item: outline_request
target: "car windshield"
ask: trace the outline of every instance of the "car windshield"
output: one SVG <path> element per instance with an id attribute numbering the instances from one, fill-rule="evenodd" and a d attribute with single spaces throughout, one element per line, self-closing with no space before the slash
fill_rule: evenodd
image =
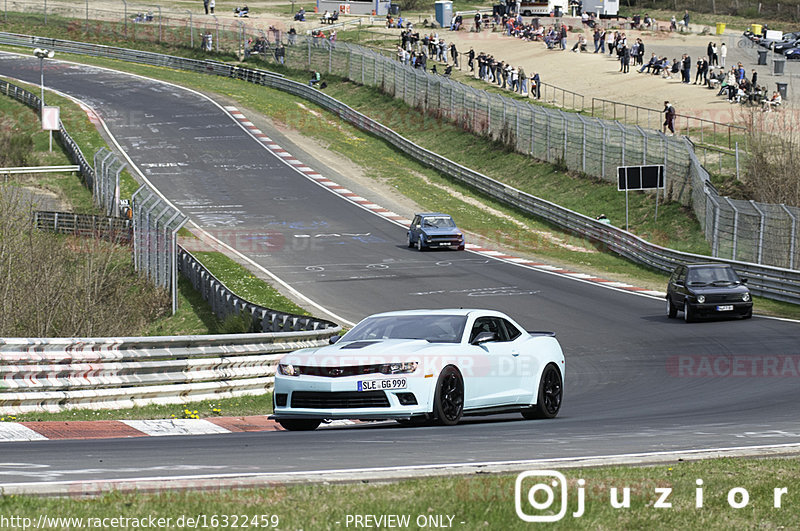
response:
<path id="1" fill-rule="evenodd" d="M 730 267 L 705 267 L 703 268 L 693 268 L 688 271 L 687 278 L 687 282 L 691 285 L 699 286 L 704 285 L 727 285 L 739 283 L 739 279 L 735 272 Z"/>
<path id="2" fill-rule="evenodd" d="M 412 316 L 382 316 L 369 318 L 361 322 L 344 336 L 342 341 L 376 340 L 385 339 L 420 339 L 438 343 L 457 343 L 461 340 L 466 323 L 466 316 L 442 315 L 414 315 Z"/>
<path id="3" fill-rule="evenodd" d="M 428 227 L 447 228 L 451 228 L 456 226 L 454 222 L 451 217 L 445 216 L 436 216 L 434 217 L 425 217 L 423 221 L 423 226 Z"/>

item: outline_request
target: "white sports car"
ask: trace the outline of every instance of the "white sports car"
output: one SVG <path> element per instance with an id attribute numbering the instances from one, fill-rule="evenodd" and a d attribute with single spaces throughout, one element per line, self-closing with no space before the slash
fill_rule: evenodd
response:
<path id="1" fill-rule="evenodd" d="M 274 387 L 274 417 L 286 430 L 313 430 L 326 419 L 394 419 L 406 425 L 434 420 L 446 425 L 455 425 L 463 416 L 518 411 L 527 419 L 556 417 L 560 409 L 563 393 L 565 361 L 560 345 L 552 332 L 526 332 L 506 315 L 492 310 L 449 309 L 403 311 L 378 314 L 366 318 L 340 338 L 336 335 L 329 346 L 299 350 L 284 356 L 277 366 Z"/>

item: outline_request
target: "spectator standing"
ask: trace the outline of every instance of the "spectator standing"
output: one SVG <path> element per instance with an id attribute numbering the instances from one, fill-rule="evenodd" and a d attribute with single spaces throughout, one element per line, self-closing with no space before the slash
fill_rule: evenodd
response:
<path id="1" fill-rule="evenodd" d="M 685 10 L 685 12 L 683 16 L 683 21 L 685 30 L 688 32 L 689 30 L 689 26 L 690 16 L 688 10 Z"/>
<path id="2" fill-rule="evenodd" d="M 675 16 L 674 15 L 671 17 L 670 24 L 670 32 L 675 31 L 677 31 L 677 21 Z"/>
<path id="3" fill-rule="evenodd" d="M 688 54 L 684 54 L 682 68 L 682 81 L 685 85 L 690 83 L 691 63 L 691 59 Z"/>
<path id="4" fill-rule="evenodd" d="M 623 44 L 618 50 L 618 56 L 620 63 L 620 68 L 619 72 L 623 73 L 627 73 L 628 69 L 627 63 L 629 63 L 630 57 L 630 50 Z"/>
<path id="5" fill-rule="evenodd" d="M 723 42 L 720 47 L 719 57 L 720 59 L 720 66 L 724 68 L 727 54 L 727 47 L 725 43 Z"/>
<path id="6" fill-rule="evenodd" d="M 708 62 L 706 58 L 698 59 L 697 66 L 696 76 L 694 84 L 698 84 L 701 81 L 703 85 L 707 84 L 707 80 Z"/>
<path id="7" fill-rule="evenodd" d="M 538 73 L 539 72 L 535 72 L 531 84 L 531 92 L 534 94 L 536 99 L 541 99 L 541 86 L 540 77 Z"/>
<path id="8" fill-rule="evenodd" d="M 451 42 L 450 47 L 450 54 L 453 61 L 454 66 L 458 68 L 458 53 L 455 42 Z"/>
<path id="9" fill-rule="evenodd" d="M 209 13 L 209 0 L 205 0 L 203 1 L 205 13 L 207 16 Z"/>
<path id="10" fill-rule="evenodd" d="M 289 45 L 294 45 L 296 42 L 296 36 L 297 34 L 295 28 L 292 26 L 288 32 L 288 41 Z"/>
<path id="11" fill-rule="evenodd" d="M 470 72 L 474 72 L 474 65 L 475 53 L 473 48 L 470 48 L 470 50 L 467 55 L 468 55 L 468 65 L 470 69 Z"/>
<path id="12" fill-rule="evenodd" d="M 208 5 L 210 12 L 210 14 L 214 14 L 215 4 L 215 0 L 208 0 Z"/>
<path id="13" fill-rule="evenodd" d="M 605 29 L 601 29 L 600 31 L 598 47 L 597 45 L 594 52 L 595 53 L 601 52 L 604 53 L 605 49 L 605 45 L 607 33 L 606 33 Z"/>
<path id="14" fill-rule="evenodd" d="M 757 84 L 757 80 L 758 78 L 757 73 L 755 69 L 752 70 L 752 74 L 751 83 L 754 88 Z"/>
<path id="15" fill-rule="evenodd" d="M 475 31 L 480 33 L 481 29 L 481 15 L 478 11 L 478 13 L 476 13 L 474 18 L 475 24 Z"/>
<path id="16" fill-rule="evenodd" d="M 275 55 L 276 59 L 279 64 L 284 65 L 285 63 L 285 48 L 283 44 L 284 43 L 279 42 L 277 47 L 275 51 Z"/>
<path id="17" fill-rule="evenodd" d="M 527 96 L 527 77 L 525 72 L 523 68 L 519 66 L 518 73 L 520 86 L 519 84 L 519 93 Z"/>
<path id="18" fill-rule="evenodd" d="M 674 135 L 674 120 L 676 112 L 674 108 L 669 101 L 665 101 L 665 107 L 663 111 L 665 116 L 665 121 L 663 125 L 663 132 L 665 133 L 668 128 L 670 131 L 669 137 Z"/>
<path id="19" fill-rule="evenodd" d="M 595 28 L 593 32 L 594 53 L 597 53 L 598 46 L 600 38 L 600 28 Z"/>
<path id="20" fill-rule="evenodd" d="M 560 39 L 561 49 L 562 51 L 567 49 L 567 30 L 566 25 L 562 23 L 561 25 L 560 32 Z"/>

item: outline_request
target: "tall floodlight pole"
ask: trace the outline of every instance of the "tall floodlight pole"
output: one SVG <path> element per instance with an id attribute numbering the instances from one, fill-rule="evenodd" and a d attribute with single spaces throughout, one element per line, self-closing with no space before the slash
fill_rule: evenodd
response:
<path id="1" fill-rule="evenodd" d="M 40 84 L 41 88 L 40 107 L 40 112 L 42 112 L 45 104 L 44 99 L 44 84 L 43 63 L 45 58 L 54 58 L 54 51 L 45 49 L 36 48 L 33 53 L 37 57 L 40 59 Z"/>

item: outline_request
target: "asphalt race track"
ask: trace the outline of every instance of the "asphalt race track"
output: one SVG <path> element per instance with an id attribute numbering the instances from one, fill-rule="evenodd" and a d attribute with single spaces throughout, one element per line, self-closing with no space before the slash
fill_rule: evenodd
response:
<path id="1" fill-rule="evenodd" d="M 236 248 L 316 302 L 352 322 L 377 311 L 431 307 L 487 307 L 507 312 L 529 329 L 555 330 L 568 358 L 565 400 L 560 416 L 552 421 L 524 421 L 517 415 L 468 419 L 456 427 L 403 428 L 384 424 L 305 432 L 273 432 L 161 438 L 3 443 L 3 483 L 300 471 L 447 463 L 470 463 L 559 457 L 800 443 L 799 323 L 762 318 L 689 324 L 666 318 L 663 301 L 588 284 L 464 252 L 420 252 L 406 247 L 404 229 L 340 198 L 293 170 L 257 142 L 225 110 L 195 93 L 154 81 L 90 67 L 50 61 L 45 63 L 45 84 L 92 105 L 131 159 L 155 186 L 199 225 L 217 235 L 235 233 Z M 0 74 L 38 84 L 39 64 L 37 58 L 0 54 Z M 744 356 L 734 370 L 713 356 Z M 283 139 L 281 145 L 314 167 L 301 150 Z M 762 376 L 762 364 L 777 368 L 777 376 Z M 316 164 L 318 171 L 335 181 L 338 176 Z M 676 355 L 695 356 L 679 367 Z"/>

